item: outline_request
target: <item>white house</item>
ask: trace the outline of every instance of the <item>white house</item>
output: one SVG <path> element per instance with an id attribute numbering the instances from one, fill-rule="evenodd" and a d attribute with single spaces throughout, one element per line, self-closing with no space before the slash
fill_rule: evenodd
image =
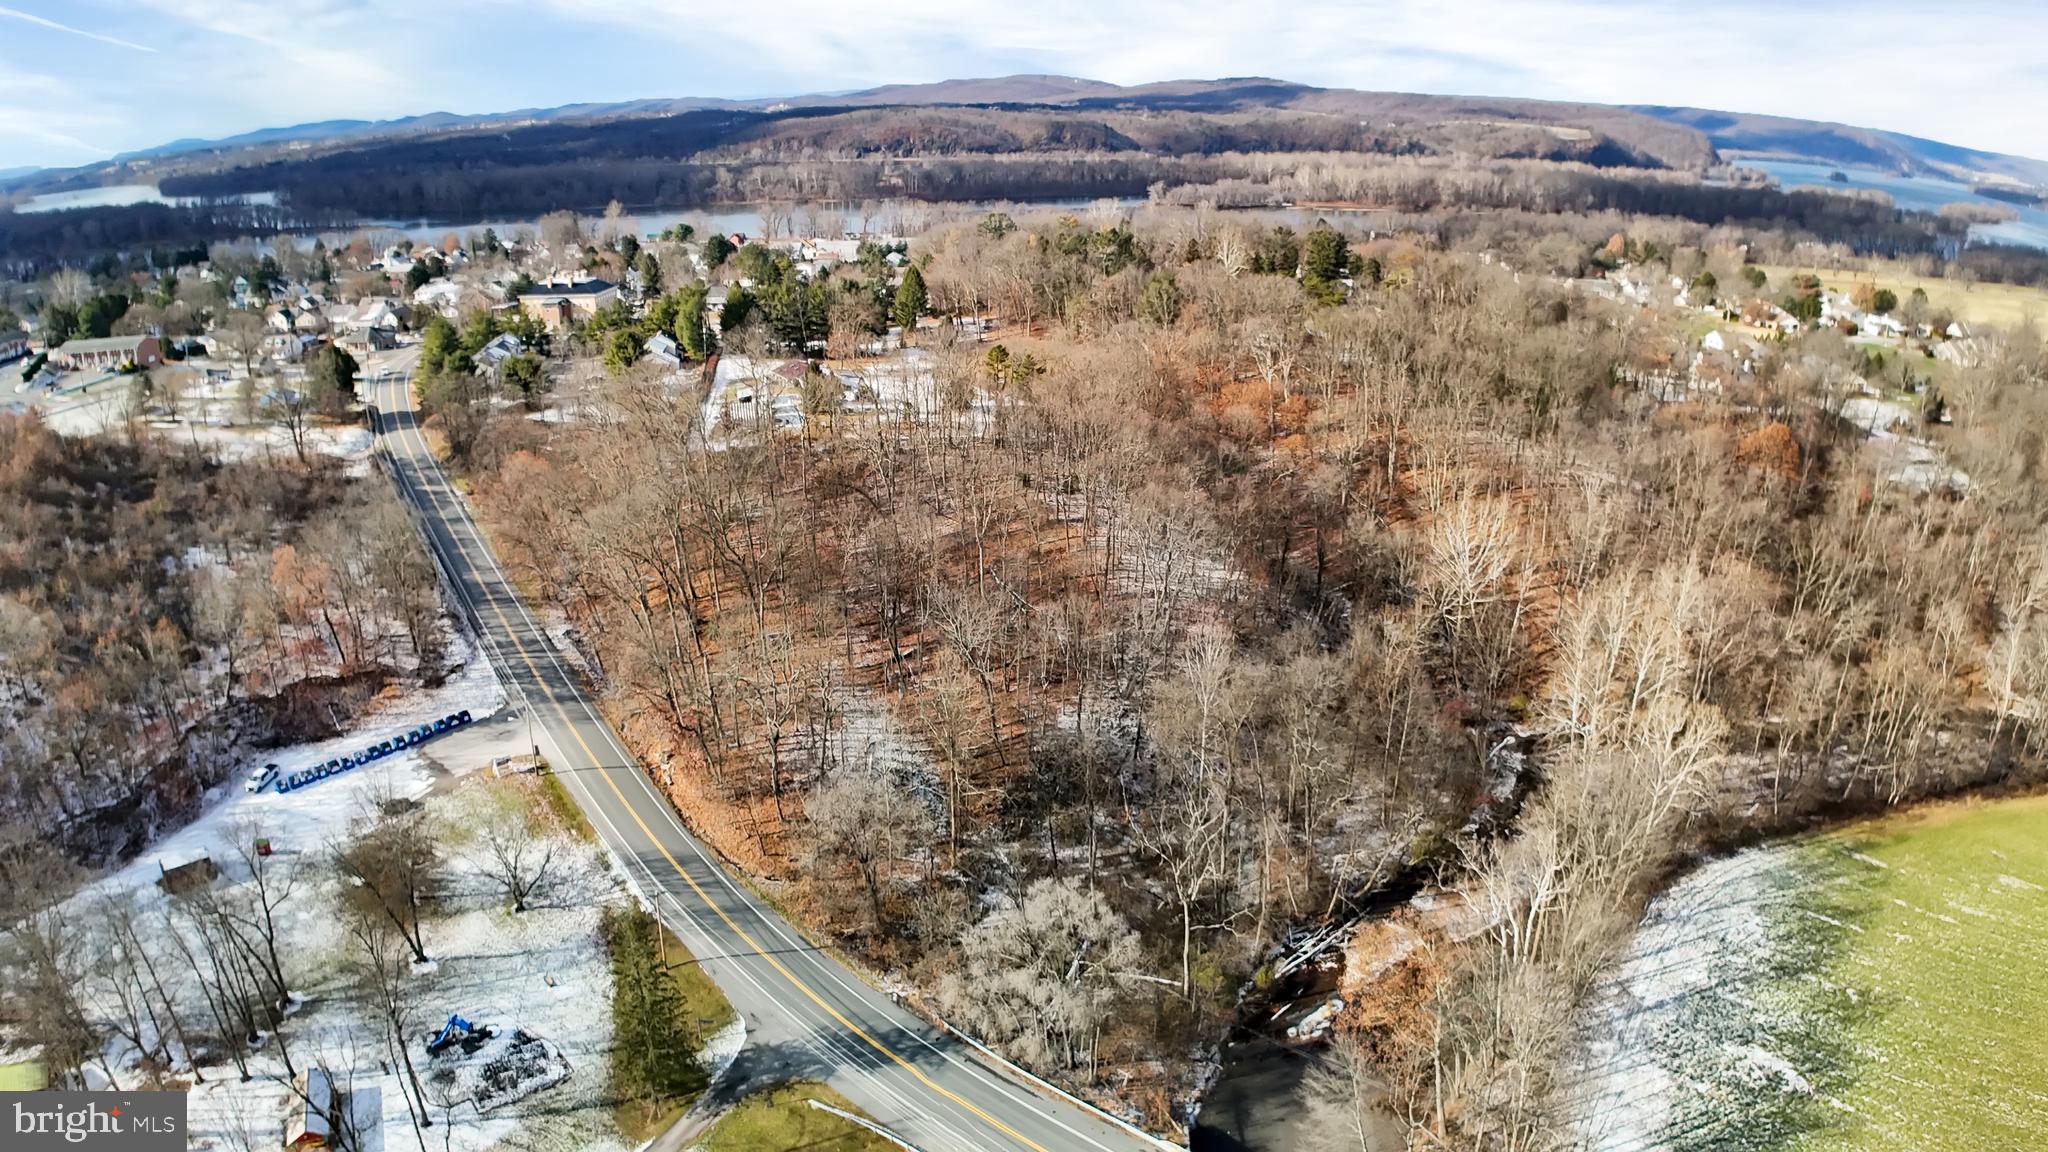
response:
<path id="1" fill-rule="evenodd" d="M 657 332 L 645 342 L 644 350 L 648 357 L 671 369 L 680 367 L 682 363 L 682 353 L 675 340 L 665 333 Z"/>
<path id="2" fill-rule="evenodd" d="M 464 291 L 462 286 L 450 279 L 443 278 L 426 283 L 412 293 L 412 301 L 416 307 L 430 307 L 451 319 L 457 314 L 459 303 Z"/>
<path id="3" fill-rule="evenodd" d="M 369 297 L 355 303 L 331 306 L 327 318 L 332 328 L 340 332 L 353 333 L 375 328 L 394 333 L 400 329 L 409 313 L 405 306 L 390 297 Z"/>

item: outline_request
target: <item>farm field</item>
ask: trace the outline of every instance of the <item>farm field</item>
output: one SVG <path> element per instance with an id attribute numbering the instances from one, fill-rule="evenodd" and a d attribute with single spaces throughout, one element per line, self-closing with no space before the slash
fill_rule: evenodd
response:
<path id="1" fill-rule="evenodd" d="M 2043 963 L 2048 961 L 2048 797 L 1935 807 L 1745 852 L 1703 864 L 1654 902 L 1625 961 L 1597 997 L 1585 1030 L 1574 1100 L 1580 1147 L 1610 1152 L 1724 1149 L 1865 1152 L 1899 1149 L 2017 1150 L 2036 1146 L 2048 1123 L 2048 1001 L 2040 996 Z"/>
<path id="2" fill-rule="evenodd" d="M 1878 265 L 1874 271 L 1767 264 L 1760 266 L 1770 278 L 1771 292 L 1782 294 L 1796 274 L 1819 275 L 1826 290 L 1849 293 L 1858 282 L 1873 281 L 1878 287 L 1892 289 L 1903 303 L 1915 288 L 1924 289 L 1933 308 L 1946 308 L 1966 324 L 1989 325 L 2012 330 L 2028 323 L 2048 323 L 2048 291 L 2032 287 L 1991 283 L 1967 283 L 1935 277 L 1919 276 L 1895 266 Z"/>

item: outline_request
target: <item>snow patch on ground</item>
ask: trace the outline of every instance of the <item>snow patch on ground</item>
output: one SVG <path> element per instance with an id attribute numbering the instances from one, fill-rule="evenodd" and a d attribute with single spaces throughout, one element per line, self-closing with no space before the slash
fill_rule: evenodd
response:
<path id="1" fill-rule="evenodd" d="M 708 1076 L 707 1084 L 715 1087 L 737 1060 L 745 1044 L 747 1032 L 745 1019 L 736 1014 L 730 1022 L 706 1040 L 699 1054 L 699 1059 Z M 708 1091 L 705 1098 L 711 1097 Z"/>
<path id="2" fill-rule="evenodd" d="M 412 969 L 409 1041 L 434 1123 L 426 1138 L 438 1152 L 480 1152 L 512 1142 L 526 1148 L 623 1149 L 606 1092 L 611 1025 L 611 978 L 601 928 L 604 907 L 627 900 L 624 885 L 593 846 L 564 839 L 555 856 L 563 878 L 558 891 L 523 914 L 513 914 L 484 869 L 484 846 L 469 827 L 488 757 L 458 751 L 455 735 L 290 793 L 246 793 L 239 774 L 214 793 L 203 816 L 73 898 L 82 914 L 99 896 L 129 894 L 152 920 L 168 899 L 156 884 L 161 869 L 209 855 L 221 869 L 222 891 L 248 880 L 236 853 L 238 839 L 261 834 L 274 844 L 272 864 L 297 876 L 297 890 L 280 911 L 287 977 L 297 992 L 283 1033 L 295 1067 L 330 1067 L 366 1130 L 362 1152 L 415 1147 L 400 1067 L 366 1005 L 359 1002 L 343 965 L 350 946 L 335 905 L 341 887 L 325 858 L 367 796 L 421 800 L 447 831 L 448 896 L 422 925 L 430 962 Z M 248 1056 L 253 1079 L 242 1082 L 224 1050 L 205 1053 L 189 1098 L 190 1146 L 238 1151 L 279 1145 L 290 1093 L 278 1042 L 273 1037 Z M 488 663 L 478 656 L 439 689 L 413 691 L 373 709 L 344 737 L 259 754 L 289 772 L 321 762 L 413 725 L 465 708 L 480 718 L 502 705 L 503 695 Z M 499 1031 L 477 1054 L 429 1059 L 423 1046 L 451 1012 Z M 132 1049 L 117 1041 L 109 1048 L 123 1086 L 136 1083 Z M 89 1012 L 111 1015 L 106 991 L 95 986 L 86 991 Z M 507 1077 L 508 1063 L 521 1064 L 523 1075 Z M 518 1032 L 534 1038 L 513 1052 Z"/>
<path id="3" fill-rule="evenodd" d="M 1741 991 L 1772 944 L 1768 924 L 1758 910 L 1774 901 L 1790 854 L 1774 846 L 1745 851 L 1701 865 L 1651 903 L 1625 957 L 1596 990 L 1584 1015 L 1577 1061 L 1567 1072 L 1566 1097 L 1577 1148 L 1590 1152 L 1652 1152 L 1672 1147 L 1673 1129 L 1682 1123 L 1688 1079 L 1685 1062 L 1672 1058 L 1668 1049 L 1675 1036 L 1683 1036 L 1702 1008 Z M 1805 1092 L 1806 1081 L 1796 1068 L 1754 1045 L 1738 1045 L 1727 1054 L 1751 1067 L 1768 1070 L 1780 1083 Z M 1695 1036 L 1699 1045 L 1719 1044 L 1712 1036 Z"/>

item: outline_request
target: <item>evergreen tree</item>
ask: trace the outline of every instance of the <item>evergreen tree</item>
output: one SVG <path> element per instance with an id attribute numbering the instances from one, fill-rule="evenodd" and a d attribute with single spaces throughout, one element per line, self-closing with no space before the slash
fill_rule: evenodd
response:
<path id="1" fill-rule="evenodd" d="M 673 978 L 663 966 L 657 937 L 660 927 L 648 914 L 637 908 L 607 910 L 605 926 L 614 985 L 612 1072 L 615 1090 L 625 1099 L 650 1104 L 693 1097 L 707 1086 L 705 1072 L 693 1057 L 701 1042 L 687 1016 L 687 1007 Z"/>
<path id="2" fill-rule="evenodd" d="M 705 320 L 709 289 L 700 283 L 684 289 L 679 293 L 672 334 L 689 359 L 700 361 L 707 359 L 715 349 L 713 334 Z"/>
<path id="3" fill-rule="evenodd" d="M 1182 294 L 1177 282 L 1171 273 L 1163 270 L 1153 274 L 1145 282 L 1139 308 L 1141 318 L 1163 327 L 1170 327 L 1178 320 L 1182 307 Z"/>
<path id="4" fill-rule="evenodd" d="M 918 318 L 926 311 L 928 304 L 928 293 L 922 273 L 915 264 L 910 264 L 906 269 L 894 297 L 892 315 L 896 323 L 902 327 L 906 335 L 914 331 Z"/>
<path id="5" fill-rule="evenodd" d="M 744 325 L 747 320 L 754 312 L 756 305 L 754 296 L 744 288 L 735 287 L 730 290 L 721 311 L 720 322 L 721 330 L 729 333 Z"/>
<path id="6" fill-rule="evenodd" d="M 649 297 L 658 296 L 662 289 L 662 273 L 658 259 L 651 250 L 641 250 L 634 266 L 640 276 L 642 294 Z"/>

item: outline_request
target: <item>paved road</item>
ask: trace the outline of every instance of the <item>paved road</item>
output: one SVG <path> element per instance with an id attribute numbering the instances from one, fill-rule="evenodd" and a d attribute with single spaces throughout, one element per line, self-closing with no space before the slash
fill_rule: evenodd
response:
<path id="1" fill-rule="evenodd" d="M 544 753 L 600 835 L 748 1023 L 748 1046 L 734 1072 L 743 1079 L 803 1077 L 823 1079 L 922 1152 L 1119 1152 L 1165 1146 L 993 1068 L 965 1047 L 902 1009 L 808 940 L 731 876 L 686 829 L 596 709 L 503 573 L 418 429 L 409 381 L 413 355 L 387 360 L 372 384 L 382 448 L 399 489 L 418 511 L 421 529 L 437 553 L 510 695 L 531 709 Z"/>

